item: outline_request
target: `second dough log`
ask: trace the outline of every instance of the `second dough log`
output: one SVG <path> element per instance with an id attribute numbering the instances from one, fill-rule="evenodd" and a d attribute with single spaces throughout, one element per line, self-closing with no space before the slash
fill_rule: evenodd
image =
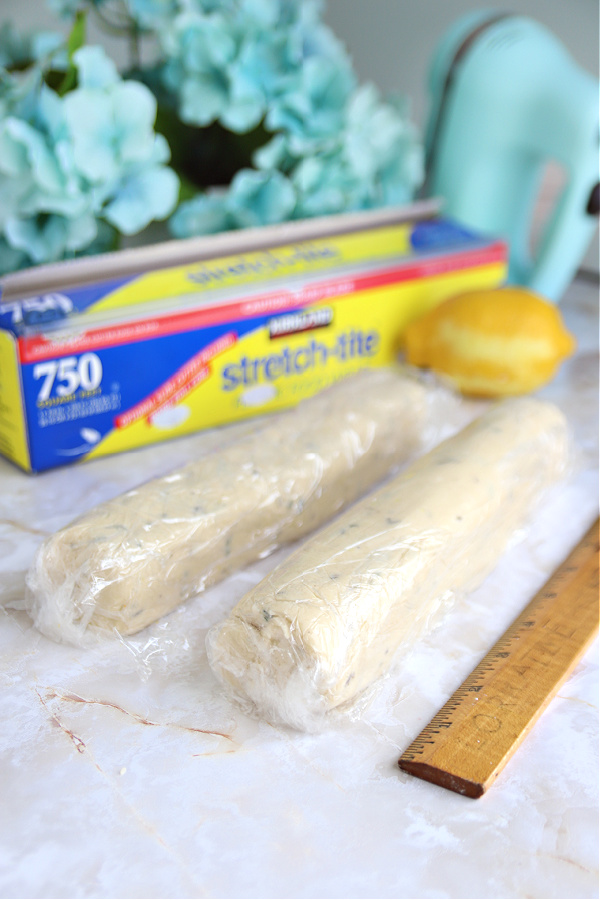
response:
<path id="1" fill-rule="evenodd" d="M 224 622 L 210 631 L 206 642 L 212 669 L 242 703 L 267 719 L 310 730 L 318 728 L 333 709 L 353 704 L 388 669 L 397 651 L 409 651 L 440 609 L 458 596 L 474 588 L 491 571 L 517 530 L 522 528 L 544 491 L 564 475 L 568 454 L 567 420 L 555 406 L 525 397 L 495 406 L 460 433 L 442 443 L 305 542 L 242 599 Z"/>

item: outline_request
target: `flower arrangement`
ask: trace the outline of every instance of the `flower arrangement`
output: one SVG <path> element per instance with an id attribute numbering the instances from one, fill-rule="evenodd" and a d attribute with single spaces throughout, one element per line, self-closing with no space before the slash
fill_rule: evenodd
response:
<path id="1" fill-rule="evenodd" d="M 46 0 L 56 14 L 71 25 L 67 41 L 58 34 L 17 35 L 8 23 L 0 28 L 0 272 L 118 246 L 121 236 L 141 232 L 151 221 L 167 219 L 172 235 L 181 237 L 410 201 L 422 179 L 422 152 L 419 138 L 402 102 L 382 100 L 373 85 L 359 85 L 346 49 L 323 22 L 320 0 Z M 121 75 L 102 48 L 85 44 L 85 25 L 88 14 L 130 41 L 130 69 Z M 152 64 L 140 64 L 140 41 L 151 43 Z"/>

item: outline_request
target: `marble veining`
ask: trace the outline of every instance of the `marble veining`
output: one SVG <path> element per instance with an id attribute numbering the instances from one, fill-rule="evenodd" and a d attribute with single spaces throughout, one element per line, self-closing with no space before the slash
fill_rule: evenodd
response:
<path id="1" fill-rule="evenodd" d="M 98 502 L 191 459 L 223 441 L 223 429 L 32 478 L 0 459 L 0 786 L 0 897 L 254 897 L 585 898 L 598 896 L 598 644 L 588 652 L 491 790 L 476 802 L 399 772 L 397 758 L 456 688 L 598 515 L 598 347 L 597 286 L 577 281 L 562 302 L 566 321 L 578 338 L 578 353 L 542 393 L 566 411 L 579 449 L 570 480 L 545 500 L 525 538 L 506 553 L 494 572 L 396 666 L 358 716 L 342 718 L 325 734 L 301 734 L 248 718 L 225 698 L 207 666 L 204 635 L 287 551 L 281 551 L 211 589 L 135 637 L 103 641 L 85 651 L 53 643 L 38 633 L 18 607 L 27 567 L 42 538 Z"/>

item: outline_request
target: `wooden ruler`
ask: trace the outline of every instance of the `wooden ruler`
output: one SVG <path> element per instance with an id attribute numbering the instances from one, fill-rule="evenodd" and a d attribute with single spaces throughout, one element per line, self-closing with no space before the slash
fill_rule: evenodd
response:
<path id="1" fill-rule="evenodd" d="M 402 756 L 399 761 L 400 768 L 421 778 L 473 798 L 481 796 L 493 782 L 592 642 L 598 629 L 599 586 L 598 573 L 598 520 L 569 556 Z"/>

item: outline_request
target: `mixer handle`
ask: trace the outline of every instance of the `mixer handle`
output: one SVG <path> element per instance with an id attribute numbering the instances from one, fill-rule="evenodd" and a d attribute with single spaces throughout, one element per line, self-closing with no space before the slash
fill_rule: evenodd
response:
<path id="1" fill-rule="evenodd" d="M 599 215 L 600 211 L 600 183 L 596 183 L 590 194 L 586 210 L 589 215 L 594 216 Z"/>

